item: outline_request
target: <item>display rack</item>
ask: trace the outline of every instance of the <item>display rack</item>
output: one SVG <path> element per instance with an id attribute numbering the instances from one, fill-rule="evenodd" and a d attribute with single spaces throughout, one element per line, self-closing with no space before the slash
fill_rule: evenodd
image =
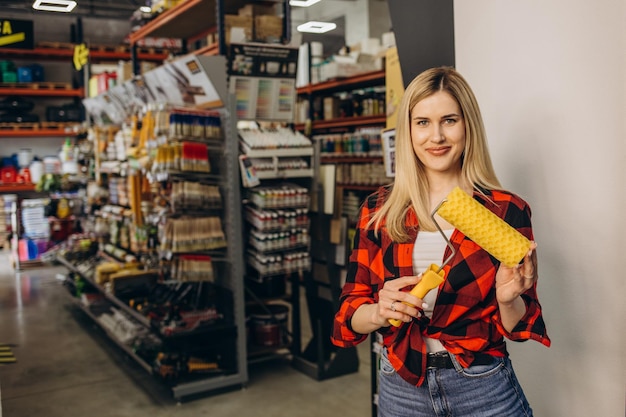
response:
<path id="1" fill-rule="evenodd" d="M 232 215 L 240 210 L 240 188 L 231 180 L 238 177 L 238 151 L 233 100 L 226 95 L 225 57 L 195 57 L 193 67 L 200 70 L 194 79 L 216 95 L 206 99 L 219 104 L 208 109 L 184 107 L 179 103 L 146 103 L 137 143 L 132 143 L 135 153 L 127 150 L 124 155 L 135 155 L 126 162 L 116 154 L 112 161 L 100 161 L 99 168 L 111 165 L 102 175 L 128 182 L 128 196 L 121 201 L 113 186 L 109 196 L 118 198 L 99 210 L 97 216 L 113 225 L 131 221 L 136 241 L 130 248 L 117 242 L 100 243 L 98 252 L 76 262 L 59 258 L 96 296 L 84 297 L 84 291 L 79 291 L 82 298 L 76 304 L 102 327 L 109 338 L 148 372 L 167 384 L 176 400 L 223 389 L 243 386 L 247 381 L 245 322 L 241 217 Z M 130 269 L 131 278 L 98 281 L 93 273 L 117 265 L 126 272 Z M 133 328 L 138 336 L 132 339 L 111 329 L 109 317 L 101 314 L 107 310 L 126 327 Z M 117 129 L 98 128 L 107 135 L 125 134 Z M 128 103 L 128 109 L 120 109 L 122 116 L 132 116 L 130 108 L 137 108 Z M 207 200 L 204 190 L 209 189 L 218 197 Z M 201 126 L 188 124 L 191 119 L 202 120 Z M 192 187 L 199 187 L 202 191 L 184 193 Z M 196 221 L 200 227 L 187 226 Z M 77 281 L 73 279 L 74 294 Z M 218 240 L 214 231 L 220 231 Z M 101 108 L 86 106 L 92 110 Z"/>
<path id="2" fill-rule="evenodd" d="M 278 130 L 239 129 L 240 149 L 243 157 L 249 161 L 259 182 L 257 186 L 245 190 L 244 208 L 245 228 L 247 239 L 246 260 L 247 266 L 246 279 L 247 303 L 251 326 L 251 336 L 248 346 L 248 364 L 281 356 L 297 356 L 301 349 L 300 308 L 300 284 L 310 269 L 310 222 L 309 215 L 311 179 L 313 175 L 313 148 L 309 139 L 289 129 L 282 128 Z"/>
<path id="3" fill-rule="evenodd" d="M 297 89 L 298 99 L 307 103 L 308 117 L 311 121 L 311 137 L 315 141 L 316 151 L 319 156 L 315 168 L 316 176 L 319 182 L 322 175 L 321 170 L 332 167 L 330 175 L 332 181 L 324 183 L 324 188 L 332 188 L 332 192 L 326 191 L 326 197 L 335 217 L 347 216 L 350 222 L 354 222 L 357 210 L 364 197 L 389 181 L 385 176 L 381 138 L 380 134 L 386 123 L 385 105 L 381 95 L 375 99 L 367 95 L 367 89 L 384 87 L 385 81 L 385 71 L 381 70 L 305 86 Z M 294 128 L 304 131 L 305 123 L 297 123 Z M 338 99 L 343 94 L 345 99 Z M 358 102 L 352 103 L 352 98 Z"/>
<path id="4" fill-rule="evenodd" d="M 312 271 L 305 276 L 304 283 L 312 335 L 302 351 L 294 355 L 293 366 L 300 371 L 317 380 L 324 380 L 359 371 L 359 360 L 356 347 L 346 348 L 338 348 L 332 345 L 331 336 L 335 312 L 338 311 L 342 282 L 342 268 L 346 265 L 348 248 L 347 218 L 333 219 L 330 214 L 319 213 L 311 213 L 311 255 Z"/>

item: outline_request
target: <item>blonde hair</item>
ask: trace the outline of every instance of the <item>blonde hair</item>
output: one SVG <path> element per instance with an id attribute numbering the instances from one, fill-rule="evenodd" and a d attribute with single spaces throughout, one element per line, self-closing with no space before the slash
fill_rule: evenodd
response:
<path id="1" fill-rule="evenodd" d="M 429 186 L 424 166 L 415 153 L 412 145 L 410 115 L 411 111 L 418 102 L 440 91 L 449 93 L 459 104 L 465 124 L 466 143 L 462 159 L 462 176 L 472 187 L 485 190 L 501 189 L 490 158 L 486 141 L 486 135 L 478 103 L 468 83 L 456 70 L 450 67 L 437 67 L 422 72 L 408 85 L 400 103 L 395 137 L 396 157 L 395 178 L 393 187 L 382 206 L 370 219 L 369 225 L 373 224 L 376 232 L 383 226 L 392 240 L 398 242 L 405 242 L 409 236 L 405 227 L 405 220 L 410 208 L 414 209 L 418 219 L 420 230 L 435 231 L 436 227 L 430 216 Z"/>

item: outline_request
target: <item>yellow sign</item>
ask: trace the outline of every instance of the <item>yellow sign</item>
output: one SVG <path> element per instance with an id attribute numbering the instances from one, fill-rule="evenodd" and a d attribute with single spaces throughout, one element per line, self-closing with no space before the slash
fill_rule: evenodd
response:
<path id="1" fill-rule="evenodd" d="M 396 126 L 398 109 L 404 90 L 404 86 L 398 53 L 396 47 L 387 49 L 386 54 L 385 75 L 386 97 L 386 114 L 387 118 L 386 129 L 394 129 Z"/>
<path id="2" fill-rule="evenodd" d="M 0 46 L 1 46 L 18 43 L 19 42 L 23 42 L 25 39 L 25 33 L 16 33 L 16 34 L 0 36 Z"/>
<path id="3" fill-rule="evenodd" d="M 85 44 L 79 44 L 74 47 L 73 62 L 75 69 L 79 72 L 88 62 L 89 54 L 89 50 Z"/>
<path id="4" fill-rule="evenodd" d="M 12 20 L 0 20 L 0 47 L 8 45 L 12 47 L 26 48 L 33 47 L 28 44 L 33 41 L 31 40 L 27 43 L 27 32 L 29 27 L 32 28 L 32 22 Z M 33 35 L 29 32 L 30 38 Z"/>

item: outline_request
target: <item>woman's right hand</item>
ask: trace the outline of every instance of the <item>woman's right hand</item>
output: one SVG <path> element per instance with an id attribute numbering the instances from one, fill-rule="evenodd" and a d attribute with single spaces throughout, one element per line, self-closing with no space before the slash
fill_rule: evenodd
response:
<path id="1" fill-rule="evenodd" d="M 379 296 L 377 307 L 373 313 L 372 317 L 372 321 L 378 324 L 382 327 L 390 326 L 389 319 L 396 319 L 405 322 L 409 322 L 414 318 L 418 318 L 420 314 L 420 310 L 416 307 L 424 308 L 424 304 L 423 300 L 412 295 L 408 292 L 421 280 L 421 274 L 416 276 L 406 276 L 384 282 L 383 288 L 379 290 L 378 296 Z"/>

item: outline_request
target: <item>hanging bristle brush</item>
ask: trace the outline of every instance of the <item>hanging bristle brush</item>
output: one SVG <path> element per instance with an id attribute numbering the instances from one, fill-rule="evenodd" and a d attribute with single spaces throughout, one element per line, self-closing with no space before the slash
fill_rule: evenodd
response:
<path id="1" fill-rule="evenodd" d="M 445 259 L 441 266 L 432 263 L 427 270 L 422 273 L 421 280 L 411 289 L 410 294 L 418 298 L 423 299 L 429 291 L 439 286 L 444 281 L 445 275 L 444 266 L 452 260 L 456 252 L 450 241 L 445 234 L 437 222 L 434 216 L 446 200 L 444 200 L 432 211 L 431 218 L 435 224 L 440 234 L 442 235 L 451 251 L 450 255 Z M 397 327 L 401 325 L 402 321 L 398 319 L 388 319 L 389 323 L 394 326 Z M 405 302 L 404 304 L 415 307 L 410 304 Z"/>

